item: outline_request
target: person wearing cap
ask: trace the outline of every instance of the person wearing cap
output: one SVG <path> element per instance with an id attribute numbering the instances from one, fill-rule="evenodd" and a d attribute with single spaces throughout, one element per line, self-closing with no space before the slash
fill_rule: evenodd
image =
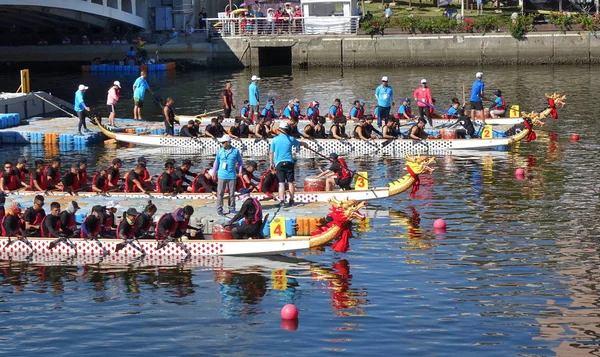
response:
<path id="1" fill-rule="evenodd" d="M 75 215 L 77 211 L 78 211 L 80 207 L 76 201 L 72 201 L 68 203 L 68 204 L 66 209 L 60 213 L 59 217 L 61 224 L 61 228 L 64 233 L 68 236 L 72 236 L 75 232 L 77 228 L 76 216 Z"/>
<path id="2" fill-rule="evenodd" d="M 334 100 L 334 104 L 330 107 L 328 114 L 328 119 L 333 120 L 340 117 L 344 117 L 341 101 L 338 97 Z"/>
<path id="3" fill-rule="evenodd" d="M 7 237 L 16 237 L 20 239 L 24 238 L 24 232 L 22 228 L 21 222 L 22 208 L 20 204 L 14 201 L 11 206 L 6 210 L 6 215 L 2 218 L 1 225 L 1 232 L 2 236 Z"/>
<path id="4" fill-rule="evenodd" d="M 229 212 L 235 214 L 235 203 L 234 194 L 236 187 L 237 174 L 242 172 L 243 166 L 242 156 L 237 148 L 231 146 L 231 138 L 229 135 L 225 135 L 217 140 L 222 144 L 217 152 L 212 170 L 217 173 L 212 179 L 217 182 L 217 212 L 219 215 L 223 215 L 223 200 L 226 186 L 228 188 L 229 192 L 228 202 Z"/>
<path id="5" fill-rule="evenodd" d="M 118 185 L 121 177 L 120 174 L 120 169 L 122 166 L 122 160 L 119 158 L 115 158 L 112 162 L 112 167 L 111 165 L 108 169 L 107 167 L 108 190 L 111 191 L 115 191 L 119 189 Z"/>
<path id="6" fill-rule="evenodd" d="M 334 139 L 340 140 L 349 138 L 348 137 L 348 136 L 345 132 L 345 127 L 347 122 L 345 117 L 338 117 L 334 120 L 334 124 L 331 126 L 330 131 L 330 137 Z"/>
<path id="7" fill-rule="evenodd" d="M 30 233 L 34 236 L 39 236 L 41 223 L 46 214 L 45 210 L 43 209 L 44 203 L 44 196 L 40 195 L 36 195 L 34 198 L 33 206 L 26 209 L 23 217 L 25 225 L 25 230 Z"/>
<path id="8" fill-rule="evenodd" d="M 414 140 L 418 140 L 419 141 L 427 139 L 430 136 L 425 132 L 424 128 L 427 122 L 425 119 L 422 118 L 418 120 L 417 124 L 414 125 L 410 128 L 409 133 L 409 138 Z"/>
<path id="9" fill-rule="evenodd" d="M 61 178 L 60 170 L 61 164 L 61 159 L 57 157 L 52 160 L 51 165 L 47 166 L 44 171 L 44 175 L 46 179 L 47 189 L 51 190 L 52 189 L 62 189 L 62 183 L 60 182 Z"/>
<path id="10" fill-rule="evenodd" d="M 134 120 L 142 120 L 142 113 L 141 113 L 143 106 L 144 98 L 146 90 L 150 91 L 151 94 L 154 95 L 154 93 L 151 89 L 146 79 L 147 77 L 147 71 L 141 71 L 140 76 L 136 80 L 133 85 L 134 112 Z"/>
<path id="11" fill-rule="evenodd" d="M 171 213 L 165 213 L 158 219 L 156 227 L 156 240 L 163 240 L 169 238 L 181 238 L 186 231 L 189 225 L 189 220 L 195 211 L 192 206 L 187 205 L 182 208 L 177 209 Z"/>
<path id="12" fill-rule="evenodd" d="M 184 192 L 190 190 L 191 190 L 191 186 L 192 180 L 198 175 L 190 171 L 192 165 L 194 164 L 188 159 L 184 159 L 180 167 L 176 168 L 175 172 L 173 176 L 174 177 L 176 186 L 178 187 L 180 192 Z M 190 179 L 186 176 L 193 177 Z"/>
<path id="13" fill-rule="evenodd" d="M 110 238 L 114 238 L 116 234 L 115 230 L 117 227 L 117 220 L 115 215 L 117 210 L 120 206 L 117 202 L 111 200 L 111 201 L 107 202 L 105 209 L 100 215 L 100 219 L 102 224 L 101 231 L 101 236 Z"/>
<path id="14" fill-rule="evenodd" d="M 483 104 L 483 100 L 487 100 L 484 94 L 485 84 L 482 79 L 484 74 L 481 72 L 476 72 L 476 79 L 473 83 L 470 96 L 471 114 L 471 119 L 474 120 L 480 118 L 485 125 L 485 120 Z"/>
<path id="15" fill-rule="evenodd" d="M 148 201 L 148 204 L 145 206 L 144 211 L 135 218 L 136 232 L 136 238 L 145 238 L 150 237 L 154 238 L 154 224 L 153 217 L 157 210 L 157 206 L 153 204 L 152 201 Z"/>
<path id="16" fill-rule="evenodd" d="M 251 110 L 250 105 L 248 100 L 244 100 L 243 105 L 240 110 L 240 117 L 244 118 L 245 119 L 249 119 L 251 114 Z"/>
<path id="17" fill-rule="evenodd" d="M 124 192 L 142 192 L 148 195 L 148 191 L 144 185 L 144 181 L 141 178 L 146 168 L 143 163 L 138 163 L 136 167 L 124 176 L 125 185 Z"/>
<path id="18" fill-rule="evenodd" d="M 99 236 L 102 229 L 102 216 L 104 215 L 105 209 L 100 205 L 96 205 L 92 207 L 91 213 L 86 216 L 83 221 L 81 225 L 80 234 L 80 238 L 89 239 L 97 239 Z"/>
<path id="19" fill-rule="evenodd" d="M 329 155 L 329 159 L 331 162 L 331 166 L 326 170 L 317 175 L 317 178 L 324 177 L 326 178 L 326 191 L 332 191 L 337 184 L 342 190 L 352 190 L 351 186 L 353 174 L 349 169 L 344 159 L 339 157 L 336 152 Z"/>
<path id="20" fill-rule="evenodd" d="M 254 176 L 254 174 L 258 167 L 257 163 L 251 160 L 246 162 L 246 164 L 241 173 L 239 174 L 237 187 L 240 188 L 241 187 L 250 189 L 253 193 L 258 191 L 258 187 L 257 185 L 261 178 Z"/>
<path id="21" fill-rule="evenodd" d="M 122 219 L 117 226 L 116 231 L 116 239 L 129 240 L 136 238 L 136 218 L 140 213 L 134 208 L 129 208 L 125 213 Z"/>
<path id="22" fill-rule="evenodd" d="M 108 91 L 107 96 L 107 105 L 109 112 L 109 125 L 115 126 L 116 106 L 119 100 L 120 96 L 121 86 L 119 81 L 114 81 L 113 84 Z"/>
<path id="23" fill-rule="evenodd" d="M 274 108 L 275 103 L 275 99 L 274 98 L 270 98 L 267 103 L 267 105 L 263 108 L 261 112 L 261 116 L 270 119 L 278 118 Z"/>
<path id="24" fill-rule="evenodd" d="M 71 167 L 69 172 L 65 173 L 61 180 L 63 187 L 63 191 L 71 193 L 77 192 L 79 189 L 79 181 L 78 177 L 79 165 L 76 163 L 72 163 Z"/>
<path id="25" fill-rule="evenodd" d="M 226 81 L 225 86 L 225 88 L 221 94 L 224 114 L 225 119 L 226 118 L 230 118 L 231 116 L 232 109 L 236 108 L 234 103 L 233 100 L 233 94 L 231 90 L 231 83 L 230 81 Z"/>
<path id="26" fill-rule="evenodd" d="M 507 107 L 505 101 L 504 96 L 503 98 L 502 93 L 500 90 L 496 90 L 492 92 L 495 96 L 495 98 L 493 104 L 489 107 L 490 111 L 490 114 L 492 118 L 499 118 L 503 116 L 506 112 Z"/>
<path id="27" fill-rule="evenodd" d="M 299 141 L 295 138 L 290 136 L 287 132 L 288 126 L 287 122 L 282 122 L 278 128 L 279 134 L 272 139 L 269 150 L 269 157 L 270 169 L 276 171 L 279 182 L 278 190 L 280 205 L 284 204 L 286 185 L 290 193 L 290 198 L 287 205 L 289 207 L 293 206 L 294 202 L 295 186 L 295 161 L 293 155 L 293 148 L 297 149 L 301 146 L 308 147 L 308 144 Z"/>
<path id="28" fill-rule="evenodd" d="M 205 168 L 203 173 L 197 175 L 192 182 L 191 187 L 191 193 L 200 193 L 204 192 L 211 193 L 216 195 L 217 191 L 217 182 L 213 179 L 214 173 L 213 169 Z"/>
<path id="29" fill-rule="evenodd" d="M 179 132 L 179 136 L 186 137 L 197 137 L 198 133 L 195 128 L 195 121 L 193 120 L 189 120 L 186 126 L 181 127 Z"/>
<path id="30" fill-rule="evenodd" d="M 348 117 L 349 120 L 352 120 L 357 121 L 362 118 L 364 114 L 363 110 L 364 110 L 359 100 L 355 100 L 353 103 L 353 107 L 349 110 Z"/>
<path id="31" fill-rule="evenodd" d="M 5 191 L 3 192 L 10 193 L 11 191 L 15 191 L 21 187 L 21 183 L 11 161 L 4 161 L 4 170 L 0 178 L 0 191 Z"/>
<path id="32" fill-rule="evenodd" d="M 318 101 L 311 101 L 308 108 L 307 109 L 307 119 L 311 120 L 314 119 L 318 119 L 320 116 L 319 107 L 320 105 Z"/>
<path id="33" fill-rule="evenodd" d="M 173 109 L 174 100 L 170 97 L 168 97 L 163 108 L 163 112 L 165 128 L 165 135 L 174 136 L 175 115 Z"/>
<path id="34" fill-rule="evenodd" d="M 390 109 L 394 104 L 393 97 L 394 95 L 392 87 L 388 85 L 388 76 L 383 76 L 381 80 L 381 84 L 376 88 L 375 92 L 375 96 L 377 100 L 377 123 L 379 128 L 383 127 L 381 122 L 386 123 L 389 118 L 390 114 Z"/>
<path id="35" fill-rule="evenodd" d="M 60 219 L 61 208 L 60 203 L 56 202 L 52 202 L 50 205 L 50 214 L 45 216 L 42 220 L 40 227 L 40 236 L 48 238 L 57 238 L 61 236 L 66 234 L 62 227 L 62 223 Z"/>
<path id="36" fill-rule="evenodd" d="M 26 175 L 30 173 L 26 166 L 27 162 L 26 158 L 22 157 L 18 159 L 17 163 L 14 168 L 15 173 L 19 179 L 20 183 L 22 189 L 28 190 L 32 187 L 27 183 L 26 179 Z"/>
<path id="37" fill-rule="evenodd" d="M 402 103 L 398 108 L 396 115 L 395 113 L 395 118 L 399 120 L 411 120 L 413 119 L 412 114 L 412 110 L 410 104 L 410 99 L 406 98 L 403 98 Z"/>
<path id="38" fill-rule="evenodd" d="M 85 133 L 91 132 L 87 128 L 85 121 L 86 116 L 85 111 L 90 111 L 90 107 L 85 104 L 84 99 L 84 94 L 88 88 L 86 85 L 80 84 L 77 91 L 75 92 L 74 105 L 74 109 L 77 114 L 79 120 L 78 127 L 78 131 L 79 135 L 83 135 L 81 130 L 83 126 Z"/>
<path id="39" fill-rule="evenodd" d="M 225 225 L 232 227 L 231 232 L 234 239 L 263 238 L 262 231 L 263 217 L 261 204 L 258 199 L 250 195 L 251 190 L 248 188 L 242 188 L 239 192 L 241 201 L 243 202 L 240 211 Z M 245 220 L 239 225 L 236 223 L 242 218 Z"/>
<path id="40" fill-rule="evenodd" d="M 431 91 L 427 84 L 427 80 L 422 78 L 421 82 L 420 87 L 416 89 L 413 94 L 418 107 L 419 113 L 419 118 L 424 118 L 429 121 L 430 126 L 434 126 L 429 111 L 429 107 L 433 106 Z"/>
<path id="41" fill-rule="evenodd" d="M 382 130 L 382 138 L 387 140 L 388 139 L 395 139 L 399 137 L 400 133 L 398 129 L 398 123 L 394 118 L 390 118 L 386 124 L 384 126 Z"/>
<path id="42" fill-rule="evenodd" d="M 175 184 L 174 171 L 175 173 L 175 164 L 171 162 L 166 162 L 164 166 L 164 171 L 158 178 L 156 184 L 156 189 L 155 189 L 157 193 L 177 193 L 177 188 Z"/>
<path id="43" fill-rule="evenodd" d="M 46 176 L 44 175 L 45 167 L 43 160 L 36 160 L 35 162 L 36 170 L 31 173 L 30 178 L 30 186 L 33 191 L 47 191 L 47 185 Z"/>
<path id="44" fill-rule="evenodd" d="M 257 116 L 258 118 L 260 103 L 260 93 L 257 81 L 261 78 L 255 75 L 252 75 L 251 80 L 249 87 L 249 96 L 250 114 L 251 118 L 255 123 Z"/>

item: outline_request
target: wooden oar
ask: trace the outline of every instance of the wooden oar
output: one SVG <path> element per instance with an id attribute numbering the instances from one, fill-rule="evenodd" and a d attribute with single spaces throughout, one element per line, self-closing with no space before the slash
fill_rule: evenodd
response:
<path id="1" fill-rule="evenodd" d="M 328 157 L 313 149 L 307 146 L 305 146 L 305 148 L 321 157 L 326 159 L 329 161 L 331 161 L 330 157 Z M 361 175 L 355 171 L 351 170 L 350 169 L 346 167 L 347 170 L 356 175 L 363 178 L 363 179 L 367 180 L 369 179 Z"/>
<path id="2" fill-rule="evenodd" d="M 61 107 L 42 97 L 35 93 L 33 93 L 34 95 L 35 96 L 60 110 L 65 113 L 74 118 L 77 118 L 78 120 L 78 117 L 67 111 Z"/>
<path id="3" fill-rule="evenodd" d="M 206 112 L 196 115 L 193 116 L 196 118 L 201 118 L 211 114 L 214 114 L 222 111 L 225 109 L 218 109 L 220 110 L 209 111 L 211 112 Z M 174 116 L 175 120 L 179 122 L 179 115 Z"/>

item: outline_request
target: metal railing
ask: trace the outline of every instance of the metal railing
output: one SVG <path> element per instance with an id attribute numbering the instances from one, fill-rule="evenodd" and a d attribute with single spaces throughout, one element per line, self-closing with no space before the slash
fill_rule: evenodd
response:
<path id="1" fill-rule="evenodd" d="M 220 18 L 209 18 L 203 19 L 206 23 L 206 34 L 207 38 L 214 37 L 233 37 L 256 36 L 291 35 L 338 35 L 342 34 L 351 35 L 356 35 L 359 27 L 359 16 L 331 16 L 329 17 L 297 17 L 290 20 L 277 20 L 265 17 L 257 18 L 253 17 L 249 18 L 240 17 L 232 18 L 228 17 Z"/>

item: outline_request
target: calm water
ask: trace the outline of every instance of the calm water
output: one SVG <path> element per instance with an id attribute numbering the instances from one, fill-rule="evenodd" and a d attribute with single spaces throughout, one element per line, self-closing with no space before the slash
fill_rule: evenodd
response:
<path id="1" fill-rule="evenodd" d="M 122 268 L 101 265 L 46 267 L 16 262 L 0 262 L 0 353 L 24 355 L 224 355 L 245 356 L 299 355 L 504 356 L 570 356 L 597 355 L 600 348 L 598 242 L 598 154 L 600 144 L 594 94 L 600 81 L 600 71 L 595 67 L 484 67 L 488 89 L 501 88 L 507 100 L 525 110 L 540 109 L 544 92 L 565 92 L 570 96 L 558 122 L 550 119 L 533 143 L 519 145 L 506 152 L 439 157 L 434 175 L 423 177 L 421 189 L 412 200 L 406 195 L 376 202 L 368 207 L 371 218 L 360 226 L 348 254 L 333 253 L 330 248 L 277 258 L 218 258 L 196 267 L 155 267 L 137 263 Z M 463 81 L 469 88 L 477 68 L 404 68 L 396 70 L 324 70 L 260 73 L 262 94 L 283 101 L 297 97 L 304 103 L 312 98 L 328 104 L 337 96 L 345 103 L 357 97 L 372 100 L 372 92 L 382 74 L 388 75 L 398 97 L 410 94 L 422 77 L 427 78 L 440 105 L 445 107 L 451 96 L 461 96 Z M 233 80 L 235 99 L 245 97 L 250 72 L 225 73 L 195 72 L 151 77 L 150 84 L 164 96 L 173 95 L 180 113 L 193 114 L 219 108 L 218 96 L 225 79 Z M 4 147 L 3 158 L 49 158 L 60 153 L 67 162 L 85 155 L 99 167 L 118 155 L 130 163 L 142 152 L 151 157 L 151 167 L 157 170 L 161 161 L 172 154 L 156 149 L 128 148 L 93 148 L 89 151 L 61 152 L 58 148 Z M 46 90 L 70 101 L 77 83 L 90 84 L 89 101 L 102 106 L 106 87 L 116 78 L 122 81 L 126 95 L 134 78 L 72 74 L 34 75 L 33 89 Z M 403 160 L 370 157 L 349 159 L 353 166 L 367 171 L 380 184 L 400 174 Z M 282 329 L 279 310 L 285 303 L 294 303 L 301 309 L 298 329 L 293 332 Z M 10 91 L 19 86 L 15 76 L 2 75 L 0 90 Z M 443 216 L 449 225 L 446 234 L 433 233 L 433 220 Z M 303 172 L 316 172 L 320 162 L 306 159 L 301 164 Z M 520 167 L 526 168 L 526 180 L 516 180 L 513 172 Z M 147 117 L 159 115 L 158 107 L 147 105 Z M 572 131 L 582 135 L 578 144 L 569 141 Z M 120 109 L 129 111 L 131 100 L 125 99 Z M 198 164 L 208 164 L 205 158 L 195 157 Z"/>

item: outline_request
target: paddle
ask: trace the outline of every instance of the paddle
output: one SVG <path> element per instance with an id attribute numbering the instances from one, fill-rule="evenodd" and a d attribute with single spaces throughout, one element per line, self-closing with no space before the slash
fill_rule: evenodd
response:
<path id="1" fill-rule="evenodd" d="M 313 149 L 307 146 L 305 146 L 305 148 L 321 157 L 326 159 L 329 161 L 331 161 L 332 160 L 328 157 Z M 363 178 L 363 179 L 368 180 L 368 179 L 355 171 L 351 170 L 350 169 L 346 167 L 346 169 L 355 175 L 356 175 Z"/>
<path id="2" fill-rule="evenodd" d="M 107 250 L 103 247 L 103 245 L 99 240 L 97 237 L 88 237 L 90 238 L 86 238 L 86 240 L 91 240 L 97 243 L 102 250 L 102 255 L 105 256 L 109 254 Z"/>
<path id="3" fill-rule="evenodd" d="M 186 258 L 190 257 L 191 253 L 187 247 L 180 241 L 180 238 L 176 238 L 172 236 L 170 236 L 166 238 L 161 242 L 159 242 L 157 249 L 158 250 L 162 249 L 170 243 L 174 243 L 183 250 L 186 254 Z"/>
<path id="4" fill-rule="evenodd" d="M 35 93 L 33 93 L 34 95 L 35 96 L 60 110 L 61 111 L 65 113 L 74 118 L 77 118 L 78 120 L 78 117 L 67 111 L 60 106 L 56 104 L 55 104 L 48 100 L 42 97 Z"/>
<path id="5" fill-rule="evenodd" d="M 32 243 L 25 237 L 27 236 L 23 236 L 19 237 L 16 237 L 18 241 L 20 241 L 27 245 L 33 252 L 34 249 Z M 11 238 L 9 235 L 8 240 L 8 241 L 4 248 L 7 248 L 15 242 L 16 241 L 11 240 Z"/>
<path id="6" fill-rule="evenodd" d="M 201 118 L 211 114 L 215 114 L 216 113 L 221 112 L 225 109 L 218 109 L 220 110 L 216 110 L 208 112 L 204 111 L 206 112 L 196 115 L 192 116 L 196 118 Z M 179 122 L 180 120 L 180 116 L 178 115 L 174 116 L 175 120 Z"/>
<path id="7" fill-rule="evenodd" d="M 61 235 L 59 238 L 49 243 L 49 249 L 51 250 L 56 247 L 59 243 L 63 243 L 71 248 L 77 252 L 77 249 L 75 245 L 70 239 L 71 238 L 66 235 Z"/>
<path id="8" fill-rule="evenodd" d="M 126 239 L 122 242 L 117 244 L 115 248 L 115 252 L 117 252 L 121 250 L 127 246 L 128 245 L 132 246 L 135 249 L 141 253 L 145 256 L 146 255 L 146 251 L 141 247 L 141 245 L 137 239 L 138 238 L 135 238 L 131 239 Z M 132 241 L 137 241 L 137 242 L 139 246 L 134 245 Z"/>

